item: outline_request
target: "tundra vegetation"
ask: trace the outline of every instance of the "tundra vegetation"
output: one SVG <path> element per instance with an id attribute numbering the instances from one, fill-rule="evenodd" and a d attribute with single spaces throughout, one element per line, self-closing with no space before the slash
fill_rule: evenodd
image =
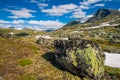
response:
<path id="1" fill-rule="evenodd" d="M 1 33 L 4 34 L 8 34 L 9 32 L 13 32 L 16 34 L 22 33 L 24 32 L 30 35 L 25 36 L 21 36 L 5 38 L 0 36 L 0 79 L 7 80 L 64 80 L 62 79 L 69 80 L 89 80 L 89 78 L 87 77 L 80 77 L 74 74 L 73 74 L 58 64 L 58 62 L 56 61 L 54 53 L 55 51 L 53 47 L 53 45 L 46 44 L 36 44 L 36 40 L 35 37 L 36 35 L 40 35 L 47 34 L 45 35 L 52 34 L 50 35 L 54 34 L 50 32 L 48 33 L 44 32 L 40 32 L 34 33 L 34 31 L 30 30 L 23 30 L 21 31 L 9 29 L 0 29 Z M 105 66 L 105 75 L 104 79 L 108 80 L 109 79 L 119 80 L 120 78 L 120 69 L 116 68 L 109 67 Z M 54 41 L 52 40 L 48 40 L 48 42 Z M 76 63 L 72 63 L 75 65 L 76 65 Z M 112 45 L 114 45 L 113 43 Z M 74 57 L 73 58 L 74 60 Z"/>

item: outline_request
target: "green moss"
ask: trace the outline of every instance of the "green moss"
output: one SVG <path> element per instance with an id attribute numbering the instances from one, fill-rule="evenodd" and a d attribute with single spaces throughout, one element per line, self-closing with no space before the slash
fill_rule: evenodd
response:
<path id="1" fill-rule="evenodd" d="M 18 65 L 22 66 L 22 67 L 32 64 L 32 61 L 27 59 L 22 59 L 18 61 Z"/>
<path id="2" fill-rule="evenodd" d="M 71 60 L 73 65 L 76 66 L 78 65 L 76 61 L 76 56 L 74 51 L 72 49 L 69 53 L 70 57 Z"/>
<path id="3" fill-rule="evenodd" d="M 96 76 L 102 73 L 104 69 L 102 66 L 103 65 L 102 62 L 103 64 L 102 60 L 97 59 L 95 51 L 96 51 L 94 47 L 93 47 L 89 44 L 86 46 L 89 47 L 82 50 L 79 50 L 76 52 L 80 54 L 78 55 L 82 58 L 84 59 L 82 60 L 85 60 L 87 65 L 90 65 L 91 67 L 91 69 L 94 75 Z M 88 71 L 89 71 L 89 70 L 88 69 Z"/>

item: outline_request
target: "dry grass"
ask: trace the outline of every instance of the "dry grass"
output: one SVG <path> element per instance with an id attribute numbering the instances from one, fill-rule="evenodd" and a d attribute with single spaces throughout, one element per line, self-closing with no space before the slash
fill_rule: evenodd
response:
<path id="1" fill-rule="evenodd" d="M 17 38 L 5 39 L 0 37 L 0 78 L 2 78 L 4 80 L 62 80 L 65 76 L 66 80 L 70 79 L 75 78 L 78 80 L 79 80 L 79 77 L 77 76 L 75 76 L 68 72 L 67 72 L 64 73 L 63 67 L 62 69 L 57 63 L 54 58 L 54 53 L 50 53 L 53 52 L 55 52 L 54 51 L 53 47 L 45 45 L 38 45 L 32 42 L 27 41 L 22 38 Z"/>
<path id="2" fill-rule="evenodd" d="M 4 80 L 90 80 L 87 78 L 82 78 L 84 79 L 77 77 L 79 76 L 74 75 L 67 71 L 56 62 L 54 54 L 54 48 L 52 46 L 48 46 L 47 44 L 38 45 L 33 42 L 27 38 L 11 38 L 7 39 L 3 38 L 0 37 L 0 78 Z M 114 75 L 116 75 L 115 72 Z"/>

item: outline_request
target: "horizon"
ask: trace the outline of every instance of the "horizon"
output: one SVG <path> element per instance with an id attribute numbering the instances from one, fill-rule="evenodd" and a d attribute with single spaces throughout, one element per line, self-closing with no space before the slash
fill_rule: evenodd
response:
<path id="1" fill-rule="evenodd" d="M 83 18 L 88 16 L 92 16 L 97 10 L 101 8 L 104 9 L 109 9 L 120 10 L 120 5 L 119 7 L 120 1 L 118 0 L 80 0 L 82 1 L 76 0 L 63 0 L 65 1 L 57 0 L 24 0 L 20 1 L 12 0 L 10 1 L 6 0 L 2 0 L 0 3 L 0 28 L 5 28 L 14 27 L 23 28 L 25 27 L 35 29 L 39 29 L 43 30 L 50 29 L 56 29 L 60 28 L 67 23 L 78 18 Z"/>

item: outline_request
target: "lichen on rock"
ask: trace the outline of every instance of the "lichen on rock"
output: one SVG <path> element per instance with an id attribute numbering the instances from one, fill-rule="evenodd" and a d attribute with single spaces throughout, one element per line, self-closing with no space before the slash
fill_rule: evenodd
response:
<path id="1" fill-rule="evenodd" d="M 101 49 L 97 44 L 92 41 L 80 39 L 75 39 L 71 40 L 58 40 L 54 41 L 54 46 L 56 50 L 55 55 L 56 55 L 56 59 L 61 66 L 62 66 L 71 72 L 81 77 L 81 76 L 84 77 L 88 77 L 95 80 L 100 80 L 104 75 L 104 64 L 105 56 Z"/>

